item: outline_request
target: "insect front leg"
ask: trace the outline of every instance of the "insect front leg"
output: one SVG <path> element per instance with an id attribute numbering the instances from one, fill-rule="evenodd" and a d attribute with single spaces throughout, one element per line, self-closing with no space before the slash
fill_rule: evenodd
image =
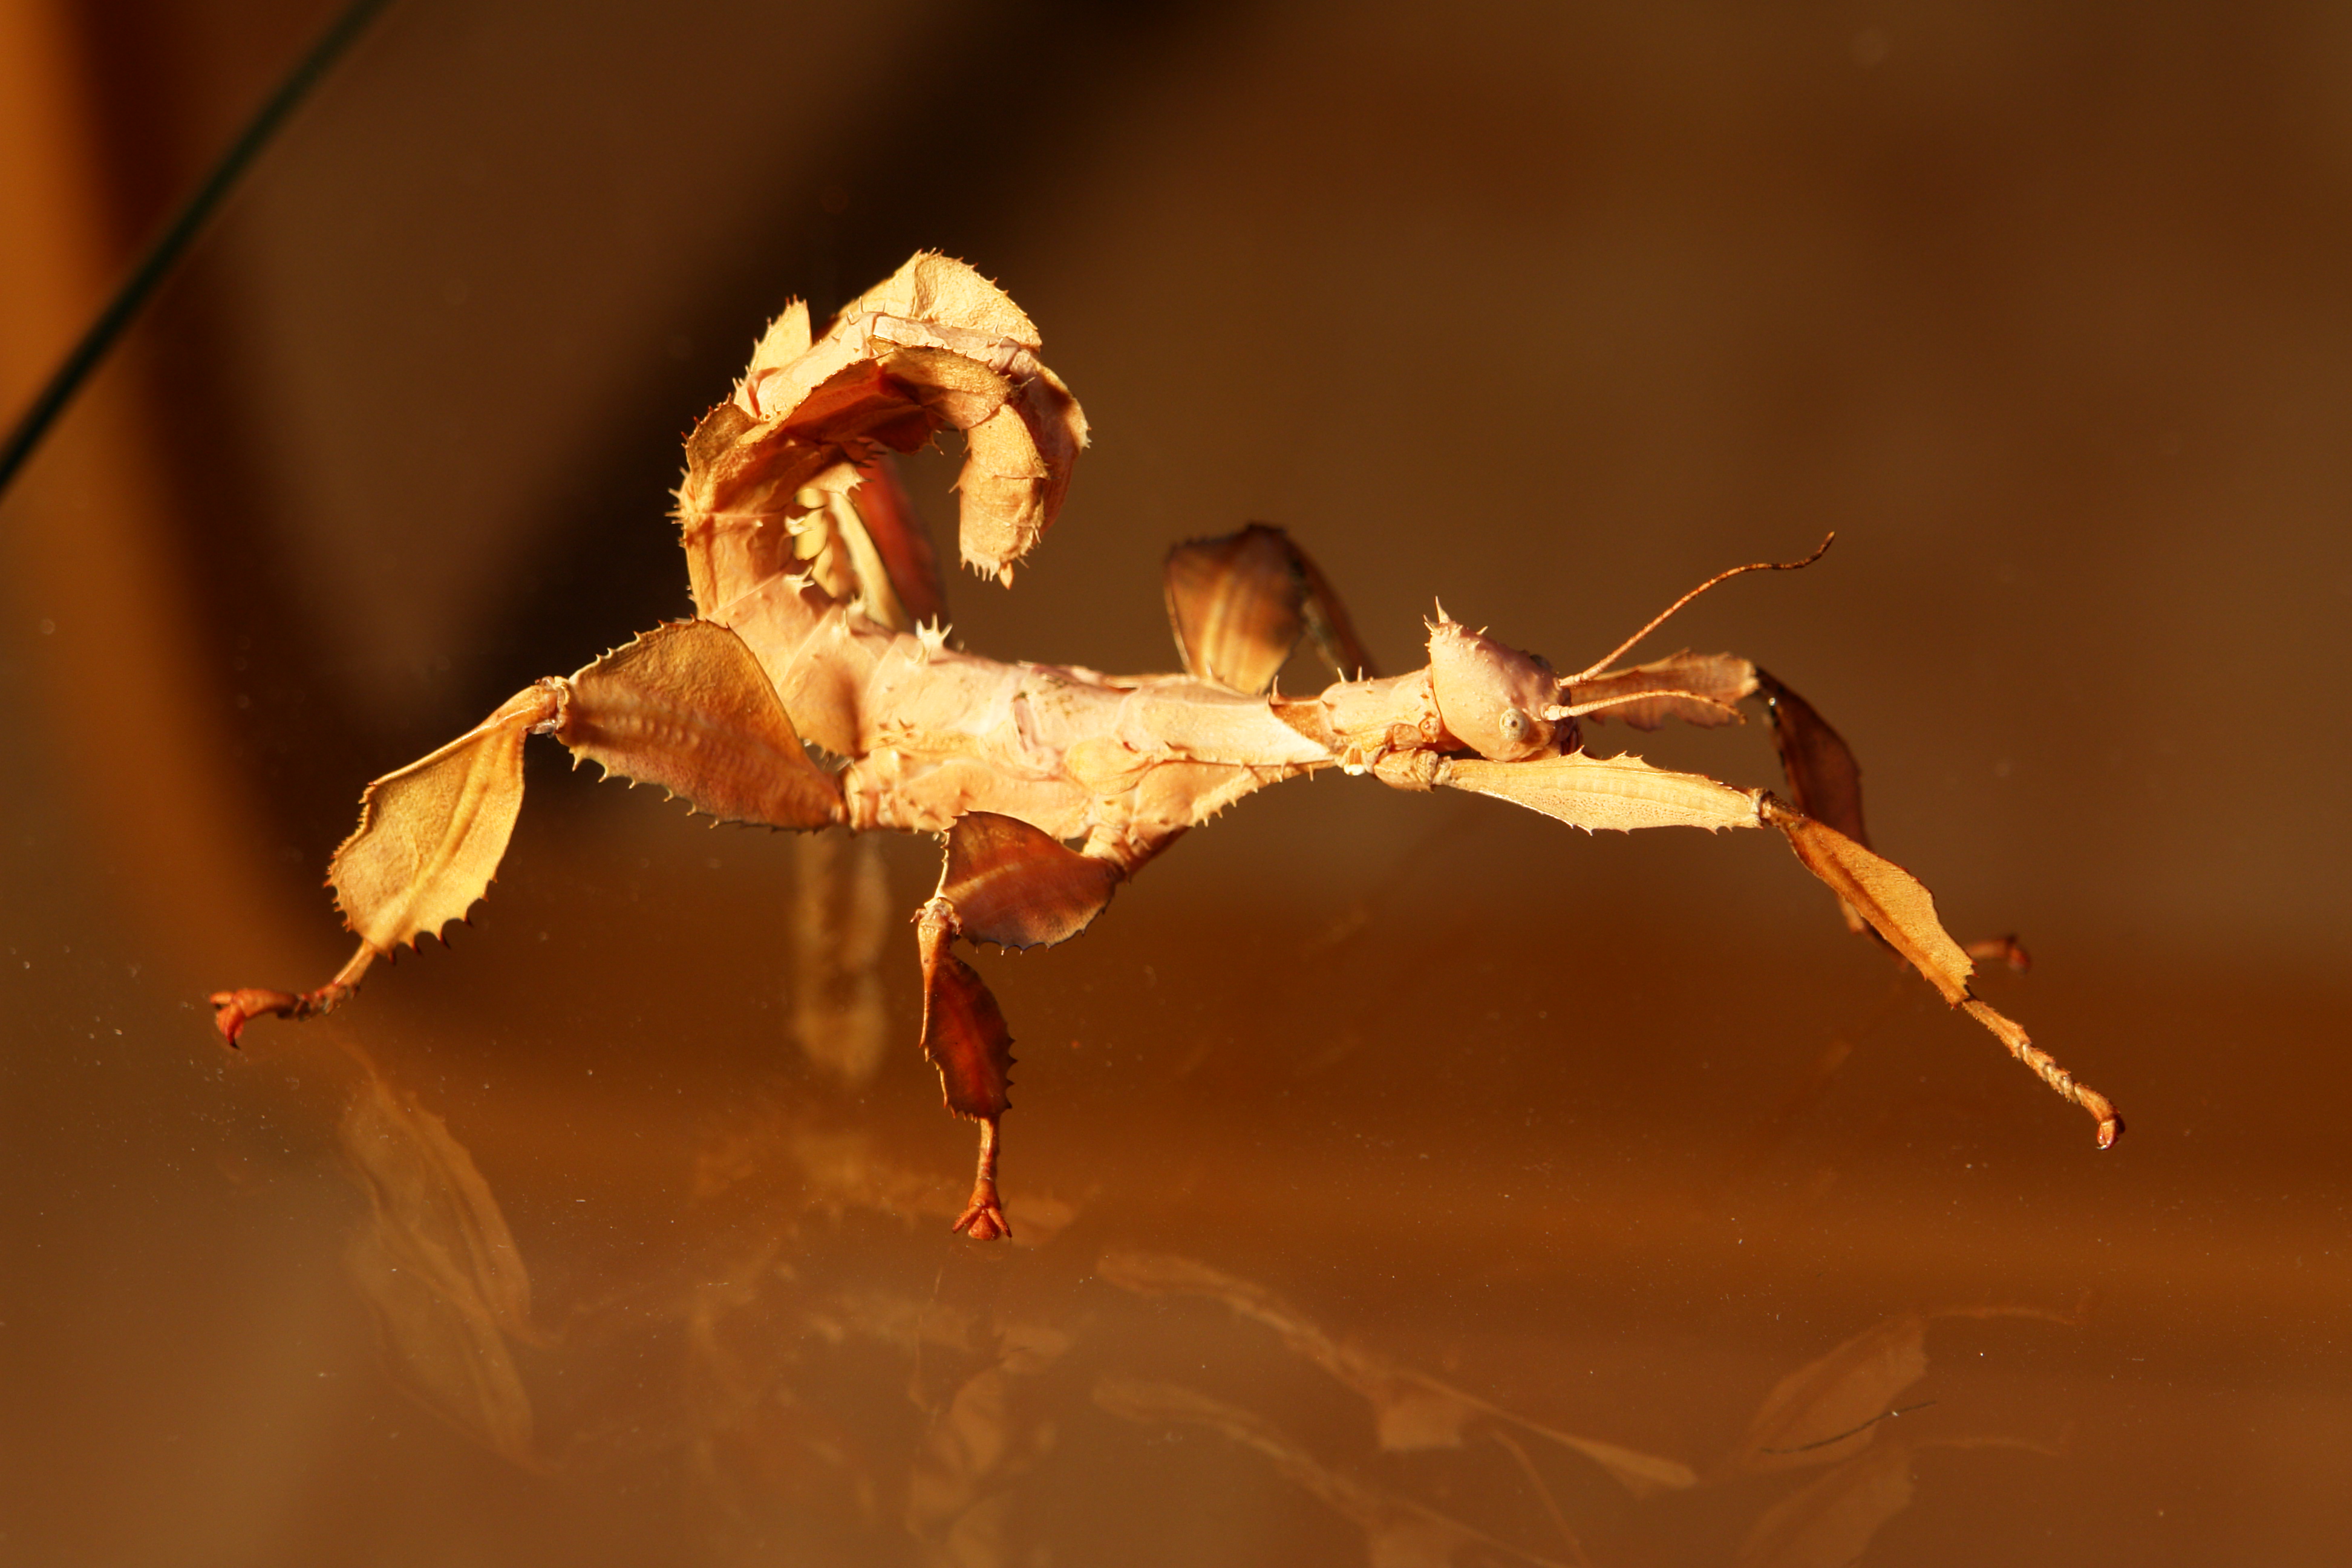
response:
<path id="1" fill-rule="evenodd" d="M 1801 863 L 1941 994 L 1948 1004 L 1976 1020 L 2061 1097 L 2094 1116 L 2099 1147 L 2109 1147 L 2122 1130 L 2122 1120 L 2107 1097 L 2080 1082 L 2030 1040 L 2024 1029 L 1975 995 L 1969 983 L 1975 967 L 1971 956 L 1943 929 L 1928 889 L 1908 872 L 1834 827 L 1759 790 L 1743 791 L 1698 775 L 1658 770 L 1630 756 L 1598 759 L 1573 752 L 1521 763 L 1423 757 L 1412 773 L 1381 774 L 1392 783 L 1444 785 L 1496 796 L 1591 831 L 1681 826 L 1708 828 L 1769 826 L 1780 830 Z"/>
<path id="2" fill-rule="evenodd" d="M 1809 702 L 1767 671 L 1739 660 L 1752 673 L 1753 695 L 1763 702 L 1773 722 L 1775 745 L 1794 807 L 1799 813 L 1828 826 L 1866 849 L 1872 847 L 1864 819 L 1859 764 L 1847 742 Z M 1998 962 L 2019 974 L 2031 969 L 2032 958 L 2014 933 L 1966 944 L 1970 959 Z M 1852 931 L 1876 934 L 1876 929 L 1851 904 L 1841 899 L 1841 910 Z"/>

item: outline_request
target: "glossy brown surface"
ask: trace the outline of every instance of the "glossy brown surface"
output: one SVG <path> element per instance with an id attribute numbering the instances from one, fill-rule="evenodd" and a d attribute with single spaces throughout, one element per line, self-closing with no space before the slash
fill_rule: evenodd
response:
<path id="1" fill-rule="evenodd" d="M 2352 1263 L 2347 1263 L 2347 719 L 2332 674 L 2352 595 L 2350 35 L 2324 8 L 1936 5 L 1767 19 L 1734 6 L 1578 17 L 1546 6 L 867 7 L 569 11 L 400 5 L 293 128 L 0 508 L 0 1559 L 96 1563 L 2333 1563 L 2352 1552 Z M 1924 879 L 1962 940 L 2021 931 L 2036 966 L 1981 989 L 2129 1118 L 2116 1149 L 1870 945 L 1770 836 L 1584 836 L 1498 802 L 1333 778 L 1272 790 L 1176 845 L 1066 946 L 976 958 L 1019 1043 L 1000 1180 L 1016 1245 L 954 1237 L 971 1148 L 918 1052 L 914 911 L 939 874 L 933 844 L 831 856 L 568 773 L 544 745 L 499 882 L 451 946 L 375 968 L 355 1004 L 220 1047 L 202 997 L 224 984 L 315 985 L 348 950 L 318 880 L 366 781 L 461 733 L 508 694 L 687 610 L 685 567 L 663 518 L 681 440 L 789 294 L 828 309 L 923 245 L 967 257 L 1017 297 L 1095 426 L 1066 510 L 1011 593 L 964 577 L 949 609 L 978 650 L 1118 669 L 1172 668 L 1158 568 L 1171 542 L 1272 520 L 1308 548 L 1384 665 L 1411 666 L 1432 605 L 1577 669 L 1709 572 L 1840 540 L 1818 567 L 1723 586 L 1636 657 L 1732 649 L 1801 689 L 1862 760 L 1873 843 Z M 82 37 L 89 89 L 9 142 L 7 396 L 104 294 L 115 223 L 219 131 L 319 16 L 258 4 L 217 24 L 127 5 Z M 1769 727 L 1592 735 L 1746 785 L 1774 781 Z M 915 502 L 942 539 L 954 454 L 908 466 Z"/>

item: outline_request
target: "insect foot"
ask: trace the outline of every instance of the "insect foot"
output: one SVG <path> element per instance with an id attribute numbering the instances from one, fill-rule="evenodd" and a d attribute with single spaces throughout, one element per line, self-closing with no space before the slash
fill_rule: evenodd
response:
<path id="1" fill-rule="evenodd" d="M 951 1226 L 951 1230 L 965 1233 L 977 1242 L 1011 1238 L 1012 1231 L 999 1200 L 994 1175 L 998 1142 L 998 1124 L 992 1118 L 982 1121 L 978 1170 L 975 1184 L 966 1208 Z"/>
<path id="2" fill-rule="evenodd" d="M 2110 1148 L 2125 1126 L 2111 1100 L 2077 1080 L 2045 1052 L 2033 1046 L 2023 1028 L 1975 995 L 1969 983 L 1975 961 L 1939 924 L 1929 891 L 1906 871 L 1828 826 L 1793 810 L 1766 791 L 1758 797 L 1759 820 L 1781 830 L 1799 859 L 1945 996 L 1946 1002 L 1978 1022 L 2055 1093 L 2094 1117 L 2097 1147 Z"/>
<path id="3" fill-rule="evenodd" d="M 228 1047 L 237 1048 L 244 1027 L 257 1017 L 277 1016 L 296 1022 L 329 1013 L 358 992 L 360 978 L 374 957 L 374 950 L 363 944 L 331 982 L 311 991 L 299 994 L 264 988 L 243 988 L 212 993 L 207 1001 L 215 1009 L 215 1025 Z"/>

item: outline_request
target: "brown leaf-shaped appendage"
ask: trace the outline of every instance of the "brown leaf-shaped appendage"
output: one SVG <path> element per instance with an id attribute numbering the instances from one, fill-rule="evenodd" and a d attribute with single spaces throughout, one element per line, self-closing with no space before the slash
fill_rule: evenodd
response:
<path id="1" fill-rule="evenodd" d="M 688 471 L 677 498 L 696 606 L 707 617 L 796 565 L 789 523 L 807 510 L 801 490 L 846 465 L 868 464 L 884 447 L 911 452 L 945 427 L 967 431 L 970 451 L 961 487 L 963 554 L 968 563 L 1003 580 L 1056 515 L 1086 431 L 1084 416 L 1064 385 L 1036 358 L 1036 329 L 1000 289 L 961 262 L 924 253 L 843 310 L 821 337 L 809 341 L 804 308 L 786 311 L 764 337 L 733 396 L 701 420 L 687 444 Z"/>
<path id="2" fill-rule="evenodd" d="M 1314 563 L 1280 528 L 1254 522 L 1234 534 L 1183 542 L 1171 550 L 1163 572 L 1167 607 L 1181 658 L 1189 675 L 1243 695 L 1264 696 L 1304 635 L 1310 635 L 1339 679 L 1353 679 L 1373 672 L 1342 605 Z"/>
<path id="3" fill-rule="evenodd" d="M 1355 629 L 1341 600 L 1314 561 L 1286 534 L 1295 566 L 1306 588 L 1303 608 L 1307 637 L 1337 679 L 1347 681 L 1378 678 L 1379 670 Z"/>
<path id="4" fill-rule="evenodd" d="M 1763 817 L 1783 831 L 1800 859 L 1941 992 L 1948 1004 L 1957 1005 L 1969 996 L 1974 964 L 1964 949 L 1945 931 L 1936 912 L 1932 895 L 1914 876 L 1836 829 L 1779 805 L 1767 796 Z"/>
<path id="5" fill-rule="evenodd" d="M 988 341 L 1011 342 L 1034 349 L 1041 340 L 1034 323 L 997 286 L 964 262 L 932 252 L 919 252 L 844 311 L 845 316 L 865 310 L 926 325 L 971 331 Z"/>
<path id="6" fill-rule="evenodd" d="M 361 825 L 332 858 L 329 879 L 349 928 L 379 953 L 436 933 L 484 895 L 508 843 L 523 796 L 522 746 L 534 726 L 554 716 L 558 699 L 553 688 L 542 684 L 517 695 L 475 730 L 409 766 L 375 781 L 363 792 Z"/>
<path id="7" fill-rule="evenodd" d="M 1078 405 L 1059 378 L 1040 364 L 1013 397 L 986 420 L 967 429 L 968 457 L 957 484 L 961 497 L 959 545 L 966 565 L 1009 584 L 1012 566 L 1031 550 L 1059 510 L 1078 451 L 1086 444 L 1087 424 Z"/>
<path id="8" fill-rule="evenodd" d="M 949 835 L 945 866 L 937 894 L 954 906 L 957 925 L 964 938 L 1019 949 L 1057 943 L 1082 931 L 1108 903 L 1121 878 L 1113 864 L 1075 852 L 1034 826 L 993 813 L 974 812 L 958 818 Z"/>
<path id="9" fill-rule="evenodd" d="M 584 668 L 571 678 L 554 735 L 576 754 L 631 781 L 656 784 L 709 815 L 727 820 L 788 828 L 815 828 L 844 819 L 839 786 L 810 760 L 780 700 L 756 658 L 734 632 L 709 621 L 667 624 Z"/>
<path id="10" fill-rule="evenodd" d="M 1764 694 L 1772 713 L 1775 742 L 1796 808 L 1867 848 L 1869 842 L 1864 825 L 1859 765 L 1845 742 L 1809 702 L 1764 671 L 1756 670 L 1754 686 Z"/>
<path id="11" fill-rule="evenodd" d="M 1739 721 L 1737 704 L 1758 689 L 1758 674 L 1750 662 L 1728 654 L 1696 655 L 1685 650 L 1657 661 L 1563 684 L 1563 706 L 1598 721 L 1617 720 L 1643 731 L 1658 729 L 1669 717 L 1705 728 Z"/>
<path id="12" fill-rule="evenodd" d="M 1170 550 L 1163 570 L 1166 605 L 1181 661 L 1188 675 L 1244 695 L 1265 695 L 1304 632 L 1303 585 L 1292 567 L 1286 541 L 1277 530 L 1254 523 L 1234 535 L 1181 542 Z"/>
<path id="13" fill-rule="evenodd" d="M 991 1122 L 1008 1108 L 1012 1039 L 997 1002 L 976 973 L 950 951 L 956 915 L 944 900 L 935 898 L 925 904 L 918 919 L 924 989 L 922 1039 L 925 1055 L 940 1071 L 946 1105 L 956 1114 Z"/>
<path id="14" fill-rule="evenodd" d="M 1756 793 L 1738 790 L 1702 776 L 1657 769 L 1632 756 L 1593 758 L 1577 752 L 1508 763 L 1455 758 L 1440 766 L 1435 783 L 1502 798 L 1589 831 L 1686 826 L 1712 830 L 1759 826 Z"/>

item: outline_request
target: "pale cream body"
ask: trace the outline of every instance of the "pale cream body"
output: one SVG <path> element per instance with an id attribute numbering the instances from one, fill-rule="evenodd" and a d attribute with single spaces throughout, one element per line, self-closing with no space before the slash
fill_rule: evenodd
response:
<path id="1" fill-rule="evenodd" d="M 1432 746 L 1444 740 L 1425 674 L 1336 684 L 1316 697 L 1297 700 L 1247 697 L 1180 675 L 1112 676 L 1078 667 L 1000 661 L 949 648 L 938 636 L 895 633 L 795 580 L 777 579 L 734 601 L 711 617 L 737 632 L 759 660 L 803 737 L 847 760 L 840 777 L 849 827 L 942 832 L 975 810 L 1011 816 L 1131 869 L 1177 835 L 1261 787 L 1332 766 L 1363 772 L 1391 752 Z"/>

